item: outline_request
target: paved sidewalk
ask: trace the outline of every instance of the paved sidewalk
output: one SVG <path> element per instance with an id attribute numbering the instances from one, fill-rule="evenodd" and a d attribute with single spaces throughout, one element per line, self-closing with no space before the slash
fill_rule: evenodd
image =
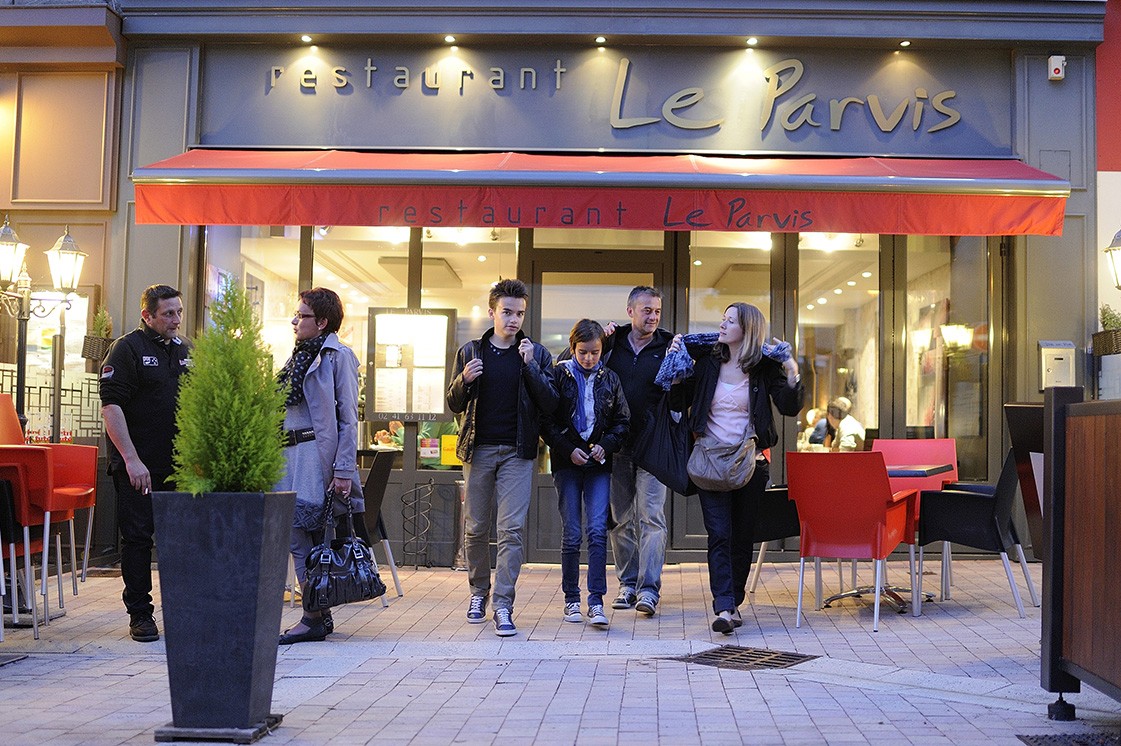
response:
<path id="1" fill-rule="evenodd" d="M 871 605 L 851 600 L 821 611 L 808 610 L 800 630 L 794 627 L 797 564 L 766 565 L 753 607 L 744 609 L 744 626 L 730 637 L 711 632 L 706 568 L 701 564 L 666 567 L 662 602 L 655 617 L 608 609 L 612 625 L 607 630 L 562 621 L 559 566 L 524 567 L 518 589 L 515 638 L 497 638 L 491 625 L 468 625 L 464 618 L 467 596 L 466 575 L 444 568 L 400 571 L 406 594 L 383 609 L 378 602 L 335 610 L 336 632 L 325 642 L 294 645 L 280 650 L 273 711 L 284 715 L 283 725 L 263 744 L 488 744 L 492 743 L 593 744 L 815 744 L 819 743 L 1018 744 L 1017 735 L 1116 734 L 1121 730 L 1121 705 L 1091 689 L 1066 698 L 1078 707 L 1078 721 L 1063 724 L 1046 719 L 1046 705 L 1056 698 L 1039 688 L 1040 609 L 1029 607 L 1026 620 L 1017 618 L 1000 562 L 958 560 L 953 600 L 925 604 L 920 618 L 884 609 L 878 634 L 871 631 Z M 27 629 L 7 629 L 0 653 L 28 653 L 28 659 L 0 667 L 0 744 L 145 744 L 171 719 L 163 642 L 143 644 L 130 641 L 117 577 L 87 580 L 78 597 L 66 596 L 67 615 L 43 628 L 38 642 Z M 788 669 L 759 671 L 730 670 L 671 659 L 728 644 L 822 656 Z M 285 626 L 295 623 L 300 609 L 285 608 Z M 895 580 L 904 578 L 905 563 L 893 562 Z M 836 585 L 835 568 L 825 574 L 826 589 Z M 927 573 L 926 587 L 937 587 L 937 576 Z M 1038 587 L 1041 567 L 1031 566 Z M 812 581 L 805 593 L 812 608 Z"/>

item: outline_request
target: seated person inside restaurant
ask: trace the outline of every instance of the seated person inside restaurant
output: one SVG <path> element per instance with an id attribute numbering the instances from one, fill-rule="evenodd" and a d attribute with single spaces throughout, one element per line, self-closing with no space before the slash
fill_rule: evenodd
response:
<path id="1" fill-rule="evenodd" d="M 829 429 L 827 419 L 817 408 L 808 410 L 806 420 L 809 427 L 807 431 L 807 442 L 816 445 L 824 444 Z"/>
<path id="2" fill-rule="evenodd" d="M 827 408 L 826 414 L 829 425 L 835 430 L 835 434 L 831 437 L 827 435 L 824 444 L 832 451 L 856 451 L 863 450 L 865 437 L 865 427 L 851 415 L 852 403 L 848 398 L 842 396 L 831 400 Z"/>

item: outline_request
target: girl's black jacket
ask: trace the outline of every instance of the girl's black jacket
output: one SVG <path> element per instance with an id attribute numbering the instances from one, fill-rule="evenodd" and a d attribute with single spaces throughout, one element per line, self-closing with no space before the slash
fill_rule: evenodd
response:
<path id="1" fill-rule="evenodd" d="M 594 386 L 594 404 L 595 424 L 589 440 L 582 439 L 573 426 L 573 418 L 579 397 L 577 383 L 568 365 L 578 365 L 573 360 L 560 362 L 554 367 L 553 379 L 559 395 L 559 405 L 553 413 L 542 420 L 542 436 L 551 449 L 551 466 L 553 471 L 568 468 L 611 468 L 611 454 L 619 450 L 626 440 L 630 423 L 630 412 L 617 373 L 602 365 L 587 383 Z M 590 450 L 590 443 L 602 446 L 607 455 L 604 466 L 591 459 L 582 467 L 571 462 L 571 453 L 578 448 L 586 452 Z"/>

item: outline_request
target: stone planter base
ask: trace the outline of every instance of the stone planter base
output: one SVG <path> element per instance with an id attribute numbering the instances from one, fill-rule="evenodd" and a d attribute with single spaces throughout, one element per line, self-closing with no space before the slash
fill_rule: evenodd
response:
<path id="1" fill-rule="evenodd" d="M 248 728 L 205 728 L 177 727 L 170 723 L 166 726 L 155 729 L 155 741 L 160 742 L 187 741 L 217 741 L 229 743 L 248 744 L 255 742 L 277 728 L 282 721 L 283 716 L 278 714 L 270 714 L 265 720 L 255 726 Z"/>

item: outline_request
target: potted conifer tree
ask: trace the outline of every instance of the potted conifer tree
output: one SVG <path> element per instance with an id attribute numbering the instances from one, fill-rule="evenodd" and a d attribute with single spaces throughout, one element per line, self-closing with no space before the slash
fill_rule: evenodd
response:
<path id="1" fill-rule="evenodd" d="M 156 741 L 190 739 L 252 741 L 276 727 L 282 717 L 270 713 L 295 493 L 269 493 L 285 468 L 281 440 L 285 394 L 274 379 L 271 357 L 261 339 L 261 325 L 242 286 L 228 282 L 211 308 L 212 324 L 197 337 L 187 373 L 179 391 L 173 479 L 180 492 L 155 493 L 153 506 L 173 722 L 156 731 Z"/>

